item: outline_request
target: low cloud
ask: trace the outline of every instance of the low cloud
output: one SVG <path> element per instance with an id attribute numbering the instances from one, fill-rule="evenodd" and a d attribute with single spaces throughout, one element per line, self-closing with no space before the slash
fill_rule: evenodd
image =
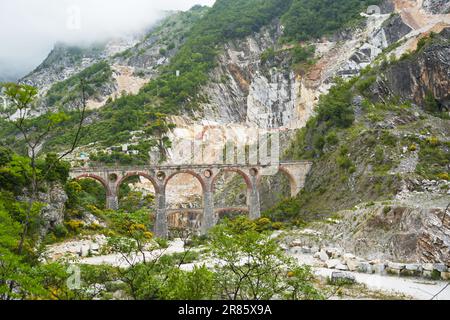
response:
<path id="1" fill-rule="evenodd" d="M 73 44 L 85 44 L 103 40 L 120 35 L 136 32 L 150 26 L 160 18 L 164 10 L 186 10 L 196 4 L 212 5 L 215 0 L 12 0 L 0 0 L 0 81 L 15 80 L 29 72 L 42 62 L 48 54 L 56 42 L 65 42 Z"/>

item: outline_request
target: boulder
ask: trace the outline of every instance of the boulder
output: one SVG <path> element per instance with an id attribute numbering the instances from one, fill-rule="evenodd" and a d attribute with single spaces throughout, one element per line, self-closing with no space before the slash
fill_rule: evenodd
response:
<path id="1" fill-rule="evenodd" d="M 78 253 L 80 257 L 86 257 L 88 256 L 90 252 L 89 251 L 89 247 L 85 246 L 81 246 L 79 249 Z"/>
<path id="2" fill-rule="evenodd" d="M 312 249 L 309 247 L 304 246 L 302 247 L 301 248 L 301 253 L 306 254 L 310 254 L 312 253 Z"/>
<path id="3" fill-rule="evenodd" d="M 446 281 L 450 281 L 450 272 L 441 272 L 441 278 Z"/>
<path id="4" fill-rule="evenodd" d="M 129 297 L 125 291 L 123 290 L 118 290 L 113 293 L 113 300 L 128 300 L 129 298 Z"/>
<path id="5" fill-rule="evenodd" d="M 302 248 L 298 246 L 293 246 L 295 247 L 291 247 L 289 251 L 290 251 L 291 254 L 298 254 L 302 253 Z"/>
<path id="6" fill-rule="evenodd" d="M 320 260 L 325 262 L 325 261 L 329 260 L 329 257 L 325 250 L 322 249 L 318 254 L 318 257 Z"/>
<path id="7" fill-rule="evenodd" d="M 357 271 L 359 268 L 360 263 L 356 260 L 347 260 L 346 263 L 347 266 L 350 271 Z"/>
<path id="8" fill-rule="evenodd" d="M 349 283 L 352 284 L 356 282 L 355 276 L 349 273 L 345 272 L 333 272 L 330 279 L 332 284 L 345 284 Z"/>
<path id="9" fill-rule="evenodd" d="M 295 239 L 297 240 L 293 240 L 290 244 L 290 247 L 301 247 L 303 244 L 301 240 Z"/>
<path id="10" fill-rule="evenodd" d="M 63 187 L 59 185 L 54 185 L 49 189 L 48 193 L 39 193 L 39 200 L 43 203 L 45 203 L 45 208 L 44 206 L 41 210 L 40 216 L 41 220 L 40 229 L 40 234 L 42 238 L 51 230 L 58 226 L 62 226 L 64 222 L 65 203 L 69 199 Z"/>
<path id="11" fill-rule="evenodd" d="M 442 273 L 443 272 L 447 272 L 448 270 L 447 266 L 444 264 L 441 263 L 437 263 L 433 265 L 433 270 L 435 270 Z"/>
<path id="12" fill-rule="evenodd" d="M 318 247 L 314 246 L 312 246 L 311 249 L 311 253 L 316 253 L 320 251 Z"/>
<path id="13" fill-rule="evenodd" d="M 400 269 L 394 269 L 389 267 L 388 266 L 385 270 L 387 274 L 394 275 L 400 276 L 399 275 L 401 274 L 402 270 Z"/>
<path id="14" fill-rule="evenodd" d="M 342 251 L 340 249 L 336 248 L 328 248 L 327 247 L 326 252 L 330 258 L 335 259 L 336 259 L 342 256 Z"/>
<path id="15" fill-rule="evenodd" d="M 331 260 L 327 260 L 325 263 L 327 267 L 327 268 L 332 269 L 337 268 L 335 267 L 341 264 L 341 261 L 337 259 L 330 259 Z"/>
<path id="16" fill-rule="evenodd" d="M 407 264 L 404 269 L 400 270 L 399 275 L 403 276 L 412 277 L 410 276 L 418 277 L 422 276 L 422 266 L 418 264 Z"/>
<path id="17" fill-rule="evenodd" d="M 433 271 L 434 269 L 434 268 L 433 264 L 430 263 L 426 263 L 422 265 L 423 269 L 426 271 Z"/>
<path id="18" fill-rule="evenodd" d="M 344 261 L 353 260 L 357 259 L 356 258 L 353 254 L 347 253 L 343 255 L 343 257 Z"/>
<path id="19" fill-rule="evenodd" d="M 347 265 L 341 263 L 339 264 L 335 267 L 337 270 L 345 271 L 348 271 L 349 269 Z"/>
<path id="20" fill-rule="evenodd" d="M 326 268 L 327 266 L 325 262 L 318 260 L 317 260 L 312 264 L 316 267 L 321 268 Z"/>
<path id="21" fill-rule="evenodd" d="M 358 271 L 364 273 L 372 274 L 374 272 L 373 265 L 368 262 L 360 262 L 358 265 Z"/>
<path id="22" fill-rule="evenodd" d="M 422 270 L 422 266 L 419 264 L 406 264 L 405 267 L 406 270 L 411 271 L 416 271 L 421 272 Z"/>
<path id="23" fill-rule="evenodd" d="M 389 269 L 397 270 L 401 270 L 405 268 L 405 265 L 400 263 L 388 262 L 387 266 L 388 266 Z"/>
<path id="24" fill-rule="evenodd" d="M 375 273 L 380 274 L 385 274 L 386 270 L 386 267 L 384 263 L 381 263 L 373 265 L 373 269 Z"/>

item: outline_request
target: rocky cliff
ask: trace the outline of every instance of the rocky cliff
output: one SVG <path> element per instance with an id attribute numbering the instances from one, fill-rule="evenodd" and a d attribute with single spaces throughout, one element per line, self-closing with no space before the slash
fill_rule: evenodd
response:
<path id="1" fill-rule="evenodd" d="M 413 101 L 418 105 L 423 106 L 428 93 L 431 94 L 443 108 L 450 108 L 450 28 L 447 28 L 428 41 L 431 42 L 423 48 L 414 53 L 404 57 L 400 62 L 387 69 L 380 77 L 373 93 L 380 98 L 385 99 L 395 97 L 400 97 L 405 101 Z"/>
<path id="2" fill-rule="evenodd" d="M 28 75 L 19 81 L 38 87 L 41 95 L 43 95 L 55 84 L 65 80 L 73 76 L 91 66 L 132 46 L 138 41 L 136 36 L 122 39 L 112 40 L 106 43 L 95 44 L 84 47 L 69 45 L 61 43 L 55 45 L 54 49 L 50 53 L 43 63 Z"/>
<path id="3" fill-rule="evenodd" d="M 369 208 L 362 208 L 355 211 L 344 211 L 339 213 L 339 218 L 330 224 L 318 224 L 310 226 L 320 234 L 320 238 L 310 239 L 309 244 L 324 247 L 336 247 L 368 260 L 397 261 L 412 263 L 443 263 L 449 265 L 450 253 L 448 249 L 450 245 L 450 228 L 448 216 L 443 209 L 423 208 L 414 208 L 396 205 L 390 206 L 379 205 Z"/>
<path id="4" fill-rule="evenodd" d="M 45 204 L 45 205 L 41 211 L 41 222 L 40 234 L 43 238 L 49 231 L 53 230 L 57 227 L 63 225 L 65 216 L 65 204 L 68 199 L 68 197 L 61 185 L 56 184 L 49 187 L 48 193 L 40 193 L 39 196 L 40 197 L 39 201 Z"/>
<path id="5" fill-rule="evenodd" d="M 80 75 L 93 86 L 91 82 L 99 77 L 99 73 L 89 71 L 103 64 L 107 65 L 111 76 L 106 79 L 102 78 L 100 87 L 95 85 L 94 92 L 89 92 L 88 109 L 99 109 L 112 99 L 117 98 L 124 94 L 137 94 L 142 87 L 151 79 L 158 75 L 160 68 L 168 64 L 185 40 L 185 35 L 196 21 L 205 13 L 207 7 L 197 7 L 187 12 L 169 12 L 147 31 L 140 33 L 121 37 L 83 47 L 58 43 L 42 64 L 20 81 L 37 87 L 42 98 L 41 107 L 56 105 L 70 110 L 76 102 L 74 96 L 78 97 L 78 93 L 73 91 Z"/>
<path id="6" fill-rule="evenodd" d="M 446 0 L 424 0 L 423 3 L 423 7 L 427 12 L 435 14 L 446 14 L 450 13 L 450 2 Z"/>

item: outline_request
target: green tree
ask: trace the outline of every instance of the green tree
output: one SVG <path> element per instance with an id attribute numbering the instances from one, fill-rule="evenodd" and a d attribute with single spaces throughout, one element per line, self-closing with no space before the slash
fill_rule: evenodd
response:
<path id="1" fill-rule="evenodd" d="M 199 300 L 212 299 L 216 298 L 215 276 L 213 272 L 209 270 L 204 266 L 200 267 L 194 267 L 193 271 L 189 272 L 180 270 L 178 267 L 170 268 L 167 274 L 167 279 L 162 287 L 159 296 L 160 299 L 169 300 Z"/>
<path id="2" fill-rule="evenodd" d="M 15 127 L 17 133 L 21 138 L 23 156 L 16 155 L 10 150 L 4 148 L 0 149 L 0 157 L 2 164 L 0 171 L 0 207 L 6 212 L 10 219 L 4 214 L 0 221 L 0 228 L 7 228 L 6 234 L 14 235 L 14 241 L 9 241 L 10 245 L 14 244 L 13 249 L 4 242 L 0 244 L 0 294 L 3 299 L 23 299 L 44 296 L 46 291 L 41 278 L 32 274 L 38 266 L 37 257 L 39 251 L 34 248 L 37 239 L 40 219 L 40 213 L 44 204 L 40 202 L 39 192 L 44 190 L 47 184 L 58 181 L 64 183 L 68 177 L 69 165 L 62 162 L 63 158 L 72 153 L 78 144 L 86 107 L 84 92 L 82 89 L 82 105 L 79 109 L 79 124 L 77 133 L 72 144 L 72 148 L 61 155 L 49 154 L 45 157 L 39 157 L 43 145 L 57 126 L 68 118 L 64 112 L 49 112 L 36 118 L 35 114 L 40 112 L 37 101 L 37 90 L 31 86 L 12 83 L 2 83 L 0 87 L 7 100 L 7 106 L 3 113 L 7 121 Z"/>
<path id="3" fill-rule="evenodd" d="M 164 114 L 156 112 L 150 112 L 147 114 L 149 121 L 145 128 L 145 134 L 153 138 L 156 146 L 158 150 L 160 157 L 159 161 L 162 162 L 167 160 L 167 149 L 172 146 L 170 139 L 167 135 L 170 131 L 175 128 L 175 125 L 168 122 L 168 116 Z"/>
<path id="4" fill-rule="evenodd" d="M 1 85 L 8 102 L 8 106 L 5 111 L 7 118 L 16 128 L 20 133 L 23 138 L 26 151 L 25 155 L 29 160 L 29 164 L 31 168 L 29 176 L 25 170 L 26 177 L 30 182 L 30 186 L 26 189 L 26 194 L 28 201 L 21 237 L 18 247 L 18 253 L 21 255 L 31 222 L 32 213 L 38 200 L 38 193 L 41 183 L 50 177 L 55 178 L 62 169 L 61 160 L 74 151 L 79 141 L 81 131 L 83 124 L 86 107 L 86 103 L 84 87 L 84 82 L 81 86 L 82 105 L 79 109 L 79 117 L 80 119 L 77 133 L 73 141 L 71 149 L 65 152 L 60 156 L 50 155 L 46 158 L 44 170 L 41 172 L 38 163 L 38 156 L 43 144 L 57 125 L 66 120 L 68 116 L 63 112 L 49 112 L 40 118 L 39 127 L 33 120 L 33 113 L 39 112 L 36 98 L 38 93 L 37 89 L 31 86 L 12 83 L 5 83 Z"/>
<path id="5" fill-rule="evenodd" d="M 361 19 L 360 12 L 366 12 L 369 5 L 375 5 L 380 3 L 380 0 L 293 0 L 291 6 L 282 17 L 282 22 L 285 27 L 284 34 L 285 40 L 290 41 L 304 41 L 319 38 L 325 35 L 329 35 Z"/>
<path id="6" fill-rule="evenodd" d="M 215 277 L 219 290 L 219 297 L 231 300 L 249 299 L 254 300 L 267 300 L 283 296 L 298 299 L 316 299 L 321 298 L 320 292 L 314 288 L 312 283 L 313 277 L 311 271 L 305 267 L 299 267 L 289 258 L 285 254 L 276 242 L 269 234 L 257 231 L 257 224 L 241 216 L 234 221 L 229 221 L 215 227 L 211 233 L 211 246 L 212 256 L 220 262 L 215 265 Z"/>

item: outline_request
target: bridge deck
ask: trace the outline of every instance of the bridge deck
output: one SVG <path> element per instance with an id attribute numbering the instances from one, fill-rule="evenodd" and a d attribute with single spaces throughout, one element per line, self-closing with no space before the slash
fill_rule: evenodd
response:
<path id="1" fill-rule="evenodd" d="M 182 208 L 180 209 L 168 209 L 165 211 L 169 214 L 178 213 L 192 213 L 201 214 L 204 212 L 204 208 Z M 224 208 L 214 208 L 214 212 L 217 213 L 230 211 L 235 212 L 248 212 L 250 208 L 246 207 L 226 207 Z"/>
<path id="2" fill-rule="evenodd" d="M 73 173 L 84 173 L 88 172 L 111 171 L 128 171 L 151 170 L 158 170 L 162 171 L 166 170 L 199 169 L 203 169 L 213 167 L 220 169 L 221 168 L 247 168 L 256 167 L 265 168 L 278 165 L 281 166 L 294 165 L 309 164 L 313 163 L 309 161 L 280 161 L 279 163 L 265 164 L 188 164 L 170 165 L 160 166 L 156 165 L 134 166 L 103 166 L 81 167 L 72 168 L 70 171 Z"/>

